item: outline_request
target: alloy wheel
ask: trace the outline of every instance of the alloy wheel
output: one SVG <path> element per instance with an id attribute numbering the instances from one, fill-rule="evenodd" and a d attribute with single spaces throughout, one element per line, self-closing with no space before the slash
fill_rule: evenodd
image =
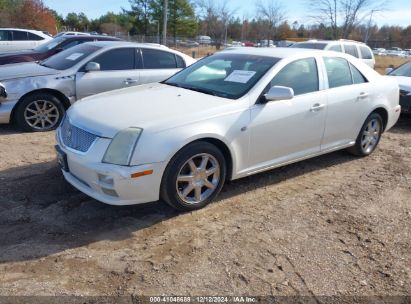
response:
<path id="1" fill-rule="evenodd" d="M 377 119 L 373 119 L 368 122 L 368 123 L 363 132 L 361 139 L 361 147 L 363 151 L 363 152 L 368 154 L 372 152 L 375 148 L 378 143 L 380 136 L 381 127 L 380 123 Z"/>
<path id="2" fill-rule="evenodd" d="M 218 186 L 220 179 L 220 165 L 216 158 L 210 154 L 206 153 L 202 153 L 194 156 L 184 163 L 177 176 L 176 184 L 178 197 L 187 204 L 198 204 L 204 201 L 214 193 Z"/>
<path id="3" fill-rule="evenodd" d="M 52 102 L 45 100 L 37 100 L 32 102 L 25 108 L 24 113 L 24 118 L 29 126 L 36 130 L 46 130 L 51 129 L 56 126 L 60 118 L 60 114 L 59 110 L 56 105 Z"/>

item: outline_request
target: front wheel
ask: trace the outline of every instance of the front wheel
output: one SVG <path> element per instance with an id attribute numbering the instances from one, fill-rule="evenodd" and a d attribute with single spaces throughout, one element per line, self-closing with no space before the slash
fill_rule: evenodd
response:
<path id="1" fill-rule="evenodd" d="M 363 156 L 367 156 L 371 154 L 376 148 L 380 140 L 383 129 L 383 122 L 381 116 L 377 113 L 371 113 L 367 118 L 362 127 L 361 131 L 357 137 L 355 145 L 349 148 L 348 151 L 354 155 Z"/>
<path id="2" fill-rule="evenodd" d="M 187 211 L 199 209 L 210 203 L 220 192 L 224 184 L 226 176 L 226 162 L 224 156 L 217 147 L 207 142 L 195 142 L 185 147 L 176 154 L 170 162 L 165 171 L 162 182 L 161 191 L 161 198 L 173 207 L 180 210 Z"/>
<path id="3" fill-rule="evenodd" d="M 57 128 L 65 113 L 65 109 L 63 105 L 57 97 L 48 93 L 35 93 L 24 98 L 17 106 L 15 116 L 17 124 L 23 131 L 34 132 L 41 132 L 53 130 Z"/>

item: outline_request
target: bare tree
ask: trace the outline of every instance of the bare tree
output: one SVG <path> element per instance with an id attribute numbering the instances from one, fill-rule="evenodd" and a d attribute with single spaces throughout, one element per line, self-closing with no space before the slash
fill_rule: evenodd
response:
<path id="1" fill-rule="evenodd" d="M 308 4 L 313 13 L 311 17 L 315 19 L 320 23 L 331 26 L 332 32 L 333 39 L 342 38 L 348 38 L 355 28 L 365 20 L 369 16 L 374 13 L 385 10 L 385 6 L 387 5 L 387 1 L 381 0 L 308 0 Z"/>
<path id="2" fill-rule="evenodd" d="M 284 8 L 282 4 L 276 0 L 259 0 L 256 4 L 256 9 L 258 17 L 263 21 L 267 39 L 267 45 L 270 39 L 275 36 L 278 26 L 286 19 L 285 12 Z"/>
<path id="3" fill-rule="evenodd" d="M 228 24 L 234 15 L 236 9 L 231 8 L 229 4 L 230 0 L 215 1 L 217 0 L 197 0 L 196 4 L 199 9 L 200 15 L 207 25 L 207 34 L 215 39 L 226 42 L 227 36 L 227 30 Z"/>

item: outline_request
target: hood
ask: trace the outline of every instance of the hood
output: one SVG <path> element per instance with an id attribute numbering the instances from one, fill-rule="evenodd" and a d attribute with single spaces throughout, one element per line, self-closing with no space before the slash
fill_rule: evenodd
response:
<path id="1" fill-rule="evenodd" d="M 162 84 L 148 84 L 109 92 L 86 98 L 76 103 L 69 109 L 68 114 L 71 122 L 78 127 L 88 130 L 100 136 L 111 138 L 120 130 L 130 127 L 142 127 L 146 132 L 153 133 L 217 116 L 230 112 L 238 108 L 240 103 L 236 101 Z"/>
<path id="2" fill-rule="evenodd" d="M 411 91 L 411 77 L 403 76 L 393 76 L 393 78 L 395 78 L 398 83 L 400 87 L 400 89 L 407 90 L 407 91 Z"/>
<path id="3" fill-rule="evenodd" d="M 48 68 L 34 62 L 30 62 L 26 63 L 23 63 L 4 65 L 0 67 L 0 81 L 13 79 L 27 77 L 42 76 L 56 74 L 60 72 L 54 69 Z"/>

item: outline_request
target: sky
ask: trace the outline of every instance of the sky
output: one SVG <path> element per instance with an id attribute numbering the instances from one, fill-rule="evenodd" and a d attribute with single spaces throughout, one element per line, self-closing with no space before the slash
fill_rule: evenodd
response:
<path id="1" fill-rule="evenodd" d="M 122 7 L 127 9 L 131 7 L 128 0 L 43 0 L 46 5 L 52 9 L 65 16 L 70 12 L 74 12 L 78 13 L 83 12 L 91 19 L 95 19 L 109 11 L 116 12 L 120 12 Z M 385 25 L 393 25 L 406 26 L 411 25 L 411 0 L 390 0 L 387 5 L 388 10 L 381 13 L 374 14 L 372 21 L 380 26 Z M 300 24 L 308 24 L 313 22 L 309 17 L 307 11 L 307 0 L 277 0 L 283 4 L 286 13 L 287 19 L 291 25 L 295 20 Z M 247 1 L 241 0 L 227 0 L 230 6 L 240 18 L 245 17 L 252 18 L 256 15 L 255 10 L 255 6 L 256 0 Z M 225 0 L 215 0 L 216 2 Z"/>

